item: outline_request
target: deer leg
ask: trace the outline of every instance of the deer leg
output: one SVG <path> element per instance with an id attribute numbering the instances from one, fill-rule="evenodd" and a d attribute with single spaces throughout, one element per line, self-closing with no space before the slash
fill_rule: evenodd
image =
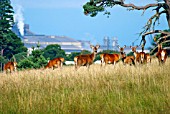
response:
<path id="1" fill-rule="evenodd" d="M 63 63 L 61 62 L 60 70 L 61 68 L 62 70 Z"/>
<path id="2" fill-rule="evenodd" d="M 102 59 L 101 58 L 101 68 L 103 63 Z"/>
<path id="3" fill-rule="evenodd" d="M 11 66 L 10 68 L 10 73 L 12 73 L 12 69 L 13 70 Z"/>
<path id="4" fill-rule="evenodd" d="M 52 66 L 53 71 L 55 68 L 55 66 Z"/>

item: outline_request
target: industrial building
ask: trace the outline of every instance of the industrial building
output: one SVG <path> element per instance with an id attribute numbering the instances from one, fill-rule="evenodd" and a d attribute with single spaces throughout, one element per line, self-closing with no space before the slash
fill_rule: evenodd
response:
<path id="1" fill-rule="evenodd" d="M 39 44 L 41 46 L 38 48 L 42 49 L 46 47 L 48 45 L 53 44 L 57 44 L 61 46 L 61 50 L 62 49 L 67 53 L 65 54 L 70 54 L 72 52 L 81 52 L 83 50 L 87 50 L 91 51 L 90 46 L 90 41 L 86 41 L 78 40 L 65 36 L 64 36 L 46 35 L 33 33 L 30 29 L 29 25 L 28 24 L 24 24 L 24 34 L 23 36 L 21 35 L 19 30 L 17 26 L 17 23 L 15 23 L 12 29 L 12 30 L 15 34 L 21 38 L 24 44 L 28 49 L 29 55 L 32 51 L 34 47 L 35 50 L 37 48 L 37 44 Z M 103 39 L 103 45 L 100 45 L 100 47 L 98 51 L 109 50 L 119 51 L 118 44 L 118 38 L 113 37 L 111 38 L 110 38 L 106 36 Z M 131 50 L 130 46 L 127 46 L 124 51 L 125 51 L 127 55 Z M 137 51 L 141 52 L 141 48 L 137 48 L 139 49 Z M 149 50 L 145 50 L 145 52 L 149 52 Z"/>
<path id="2" fill-rule="evenodd" d="M 33 47 L 36 49 L 38 43 L 40 45 L 40 49 L 43 48 L 44 48 L 48 45 L 53 44 L 57 44 L 61 46 L 61 50 L 62 49 L 67 53 L 65 54 L 70 54 L 72 52 L 81 52 L 83 50 L 90 50 L 90 41 L 86 41 L 76 40 L 72 38 L 66 36 L 62 36 L 48 35 L 36 34 L 30 31 L 29 26 L 30 25 L 26 24 L 24 26 L 24 34 L 23 36 L 21 35 L 17 26 L 17 23 L 15 23 L 12 29 L 12 30 L 15 34 L 21 38 L 26 48 L 27 46 L 29 53 L 31 53 L 33 49 Z"/>

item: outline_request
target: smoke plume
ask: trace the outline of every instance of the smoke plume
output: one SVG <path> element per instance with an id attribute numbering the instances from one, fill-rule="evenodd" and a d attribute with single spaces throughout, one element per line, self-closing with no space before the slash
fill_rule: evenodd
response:
<path id="1" fill-rule="evenodd" d="M 15 10 L 14 18 L 14 22 L 16 22 L 20 33 L 23 37 L 24 34 L 24 23 L 23 10 L 22 6 L 18 5 L 16 5 Z"/>

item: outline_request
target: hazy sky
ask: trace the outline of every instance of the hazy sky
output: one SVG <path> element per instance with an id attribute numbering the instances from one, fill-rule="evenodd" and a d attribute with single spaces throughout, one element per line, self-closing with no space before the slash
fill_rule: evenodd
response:
<path id="1" fill-rule="evenodd" d="M 120 46 L 123 45 L 131 45 L 133 41 L 134 41 L 138 38 L 138 33 L 142 31 L 142 28 L 150 17 L 150 16 L 154 14 L 154 11 L 148 9 L 142 17 L 142 11 L 127 11 L 127 9 L 119 6 L 114 7 L 111 9 L 107 9 L 111 12 L 111 16 L 109 18 L 101 13 L 95 17 L 86 16 L 83 14 L 83 10 L 82 5 L 90 0 L 11 0 L 16 13 L 18 8 L 22 9 L 23 15 L 19 17 L 24 18 L 23 22 L 30 25 L 31 31 L 38 34 L 53 35 L 66 36 L 77 39 L 85 40 L 89 40 L 96 45 L 97 43 L 101 44 L 103 43 L 103 39 L 106 35 L 110 38 L 114 37 L 118 38 L 118 42 Z M 159 29 L 169 29 L 167 24 L 165 15 L 160 18 L 160 25 L 155 28 Z M 138 5 L 143 4 L 141 5 L 146 5 L 148 0 L 126 0 L 126 3 L 134 3 Z M 134 44 L 138 46 L 141 38 L 139 36 L 139 41 L 138 39 Z M 156 0 L 149 0 L 149 3 L 154 3 Z M 149 46 L 151 42 L 147 41 L 147 46 Z"/>

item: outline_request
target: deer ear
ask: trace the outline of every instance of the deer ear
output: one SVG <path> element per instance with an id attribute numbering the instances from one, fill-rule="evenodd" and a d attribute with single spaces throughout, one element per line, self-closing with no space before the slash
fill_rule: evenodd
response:
<path id="1" fill-rule="evenodd" d="M 132 46 L 129 47 L 132 48 Z"/>
<path id="2" fill-rule="evenodd" d="M 126 48 L 126 45 L 124 45 L 124 48 Z"/>
<path id="3" fill-rule="evenodd" d="M 97 50 L 100 46 L 101 45 L 96 45 Z"/>

